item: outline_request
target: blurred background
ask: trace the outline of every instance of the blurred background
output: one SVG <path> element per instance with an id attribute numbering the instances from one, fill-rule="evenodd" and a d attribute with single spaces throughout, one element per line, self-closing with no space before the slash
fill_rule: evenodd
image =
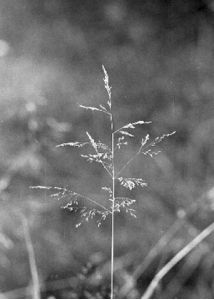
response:
<path id="1" fill-rule="evenodd" d="M 208 0 L 115 0 L 36 0 L 0 0 L 0 186 L 1 198 L 0 221 L 0 290 L 2 298 L 23 298 L 32 296 L 32 280 L 26 234 L 33 247 L 40 284 L 41 298 L 109 298 L 110 221 L 108 217 L 99 229 L 93 221 L 76 228 L 80 215 L 61 209 L 63 203 L 50 197 L 48 191 L 29 189 L 34 185 L 68 186 L 75 191 L 99 200 L 102 186 L 108 184 L 108 177 L 99 165 L 89 164 L 79 156 L 78 148 L 55 148 L 57 144 L 74 141 L 83 141 L 87 139 L 85 131 L 89 131 L 95 139 L 109 143 L 109 121 L 95 112 L 82 110 L 78 104 L 93 106 L 106 103 L 107 97 L 103 82 L 102 63 L 107 68 L 112 88 L 113 106 L 116 126 L 120 127 L 127 123 L 139 120 L 151 120 L 152 124 L 138 127 L 135 140 L 131 139 L 128 147 L 122 150 L 118 159 L 121 165 L 138 149 L 140 140 L 148 133 L 153 137 L 176 130 L 176 135 L 168 138 L 156 149 L 162 152 L 154 158 L 140 156 L 123 172 L 126 177 L 141 177 L 148 183 L 148 187 L 131 191 L 121 190 L 122 194 L 136 199 L 137 219 L 124 214 L 116 214 L 115 271 L 115 287 L 116 297 L 140 298 L 151 280 L 161 267 L 192 239 L 213 221 L 214 199 L 214 63 L 214 0 Z M 155 291 L 154 298 L 214 298 L 214 273 L 213 236 L 210 236 L 167 275 Z"/>

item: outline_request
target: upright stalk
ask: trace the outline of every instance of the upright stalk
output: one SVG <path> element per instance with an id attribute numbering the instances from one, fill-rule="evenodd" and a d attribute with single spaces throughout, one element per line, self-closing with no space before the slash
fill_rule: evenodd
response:
<path id="1" fill-rule="evenodd" d="M 128 177 L 118 177 L 136 157 L 142 153 L 146 156 L 155 157 L 160 151 L 154 151 L 154 147 L 167 137 L 173 135 L 176 131 L 166 134 L 164 134 L 151 141 L 149 134 L 142 138 L 140 148 L 123 166 L 120 170 L 116 170 L 115 163 L 115 152 L 120 150 L 121 146 L 129 145 L 127 138 L 134 137 L 133 130 L 138 125 L 148 124 L 152 122 L 146 122 L 142 120 L 126 124 L 115 130 L 111 97 L 111 87 L 109 83 L 109 76 L 104 66 L 102 66 L 104 75 L 103 79 L 108 96 L 106 105 L 101 104 L 97 107 L 91 106 L 80 105 L 81 108 L 92 111 L 100 112 L 108 116 L 109 118 L 111 130 L 111 146 L 98 142 L 86 131 L 88 142 L 82 142 L 76 141 L 67 143 L 63 143 L 57 146 L 58 147 L 70 146 L 80 148 L 90 144 L 96 153 L 90 154 L 92 153 L 81 154 L 81 157 L 85 158 L 89 162 L 99 162 L 111 178 L 111 186 L 105 186 L 101 188 L 107 192 L 111 205 L 106 206 L 89 197 L 83 195 L 66 188 L 43 186 L 32 187 L 35 188 L 56 191 L 52 195 L 60 200 L 65 199 L 69 196 L 70 201 L 63 207 L 70 211 L 80 209 L 80 215 L 83 221 L 87 221 L 97 215 L 97 221 L 98 227 L 100 226 L 102 221 L 106 220 L 106 217 L 111 214 L 111 252 L 110 275 L 110 298 L 114 299 L 114 251 L 115 229 L 115 211 L 120 212 L 121 208 L 128 214 L 133 217 L 136 217 L 134 209 L 129 207 L 137 200 L 126 197 L 118 197 L 115 192 L 116 188 L 115 183 L 117 179 L 119 184 L 130 191 L 136 187 L 144 188 L 147 184 L 142 178 Z M 86 200 L 99 207 L 99 210 L 96 208 L 79 207 L 79 200 Z M 82 224 L 82 220 L 80 223 L 76 224 L 76 229 Z M 119 202 L 115 204 L 115 199 Z M 35 286 L 37 280 L 35 276 Z"/>
<path id="2" fill-rule="evenodd" d="M 24 232 L 24 237 L 27 249 L 28 256 L 30 268 L 30 270 L 32 278 L 32 293 L 33 299 L 40 299 L 40 290 L 39 277 L 36 262 L 34 250 L 30 234 L 29 230 L 29 226 L 26 217 L 21 213 L 19 213 L 20 215 L 23 228 Z"/>
<path id="3" fill-rule="evenodd" d="M 112 156 L 112 207 L 111 211 L 112 215 L 111 222 L 111 271 L 110 269 L 111 277 L 111 299 L 115 298 L 114 297 L 114 216 L 115 198 L 115 174 L 114 155 L 114 125 L 112 112 L 110 116 L 111 128 L 111 144 L 112 150 L 111 148 Z"/>

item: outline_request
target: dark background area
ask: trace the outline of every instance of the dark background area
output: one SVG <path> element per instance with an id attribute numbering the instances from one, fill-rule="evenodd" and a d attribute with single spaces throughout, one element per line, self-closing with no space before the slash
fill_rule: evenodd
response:
<path id="1" fill-rule="evenodd" d="M 57 144 L 73 141 L 83 141 L 87 139 L 85 131 L 89 131 L 94 137 L 110 143 L 108 121 L 98 114 L 81 110 L 79 104 L 93 106 L 106 103 L 107 97 L 103 82 L 102 64 L 106 66 L 112 87 L 113 107 L 116 127 L 138 120 L 151 120 L 152 124 L 137 128 L 136 138 L 121 154 L 119 161 L 126 161 L 138 148 L 139 142 L 147 132 L 153 137 L 176 130 L 176 134 L 163 142 L 160 146 L 162 152 L 153 159 L 140 155 L 127 170 L 125 175 L 131 177 L 141 177 L 148 182 L 148 187 L 142 190 L 138 189 L 130 193 L 136 200 L 137 220 L 121 213 L 116 216 L 116 235 L 115 254 L 118 267 L 115 277 L 117 297 L 121 297 L 124 286 L 133 279 L 134 285 L 125 296 L 139 299 L 147 285 L 160 268 L 195 236 L 213 221 L 214 197 L 214 141 L 213 137 L 214 125 L 214 1 L 156 0 L 123 0 L 119 1 L 81 0 L 0 0 L 0 183 L 1 199 L 0 222 L 0 291 L 4 297 L 30 297 L 28 288 L 32 284 L 27 252 L 18 211 L 22 212 L 27 218 L 36 258 L 37 267 L 41 284 L 42 297 L 71 298 L 107 298 L 109 293 L 110 219 L 106 220 L 99 229 L 94 221 L 75 229 L 80 215 L 61 209 L 62 203 L 50 197 L 47 191 L 29 189 L 34 185 L 67 186 L 92 198 L 99 199 L 102 187 L 108 180 L 103 170 L 95 164 L 88 164 L 79 156 L 78 149 L 66 148 L 55 148 Z M 214 298 L 213 269 L 213 235 L 203 243 L 171 271 L 158 288 L 154 297 L 159 298 Z M 165 240 L 152 257 L 150 251 L 163 236 Z"/>

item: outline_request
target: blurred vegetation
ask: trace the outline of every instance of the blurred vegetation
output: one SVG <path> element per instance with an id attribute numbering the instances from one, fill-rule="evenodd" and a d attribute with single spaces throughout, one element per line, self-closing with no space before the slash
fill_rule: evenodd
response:
<path id="1" fill-rule="evenodd" d="M 137 220 L 121 215 L 116 218 L 116 293 L 118 297 L 139 298 L 158 270 L 190 240 L 213 221 L 214 197 L 214 141 L 213 137 L 214 123 L 214 65 L 214 0 L 146 0 L 142 1 L 134 0 L 77 0 L 0 0 L 0 189 L 1 193 L 0 230 L 0 291 L 5 298 L 30 297 L 32 284 L 23 230 L 18 213 L 20 210 L 27 218 L 35 255 L 41 286 L 42 297 L 71 298 L 109 298 L 110 223 L 106 221 L 100 229 L 92 222 L 76 229 L 79 215 L 60 209 L 63 204 L 51 199 L 47 193 L 29 189 L 33 185 L 71 186 L 74 190 L 99 199 L 100 188 L 108 180 L 100 166 L 86 164 L 75 150 L 68 148 L 55 148 L 59 143 L 86 139 L 85 130 L 93 132 L 95 138 L 107 141 L 109 132 L 108 125 L 103 118 L 79 108 L 80 103 L 84 105 L 105 103 L 106 96 L 103 86 L 101 64 L 106 65 L 112 86 L 115 121 L 118 127 L 135 120 L 152 120 L 152 125 L 146 126 L 137 131 L 138 140 L 124 152 L 120 159 L 121 164 L 139 147 L 137 143 L 147 132 L 154 136 L 176 130 L 177 134 L 161 144 L 162 152 L 153 159 L 141 157 L 126 170 L 126 174 L 144 178 L 150 186 L 142 191 L 137 190 L 131 195 L 137 199 Z M 213 243 L 211 237 L 203 243 L 168 274 L 153 296 L 157 298 L 214 298 L 213 273 Z M 161 237 L 165 242 L 151 255 L 150 251 Z M 125 286 L 133 281 L 133 287 L 123 294 Z M 175 228 L 171 237 L 168 231 Z"/>

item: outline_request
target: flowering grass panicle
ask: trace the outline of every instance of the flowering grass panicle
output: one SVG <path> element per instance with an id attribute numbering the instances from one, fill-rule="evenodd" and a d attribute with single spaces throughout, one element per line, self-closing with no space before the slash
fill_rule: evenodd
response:
<path id="1" fill-rule="evenodd" d="M 106 200 L 104 204 L 97 201 L 85 195 L 81 194 L 69 187 L 53 187 L 37 186 L 32 188 L 49 190 L 52 197 L 62 200 L 66 200 L 67 204 L 62 207 L 70 211 L 79 212 L 81 220 L 76 225 L 77 229 L 82 223 L 94 219 L 99 227 L 109 216 L 111 219 L 111 265 L 110 269 L 111 279 L 111 298 L 115 297 L 114 296 L 114 235 L 115 229 L 114 225 L 115 213 L 119 213 L 123 211 L 131 216 L 136 217 L 136 212 L 132 205 L 137 201 L 126 196 L 116 196 L 116 182 L 127 190 L 131 191 L 135 188 L 143 188 L 148 185 L 143 178 L 125 177 L 121 174 L 136 157 L 141 154 L 152 157 L 156 156 L 160 151 L 155 150 L 156 145 L 175 133 L 175 131 L 152 139 L 149 134 L 142 138 L 138 150 L 120 169 L 116 169 L 116 155 L 120 154 L 121 150 L 128 145 L 131 139 L 135 138 L 134 129 L 138 126 L 143 126 L 151 124 L 151 121 L 147 121 L 139 120 L 125 125 L 115 130 L 112 100 L 112 93 L 108 74 L 104 66 L 102 66 L 104 77 L 104 86 L 107 92 L 107 99 L 106 104 L 99 104 L 99 107 L 80 105 L 81 108 L 90 111 L 105 114 L 109 123 L 109 145 L 100 141 L 96 141 L 92 134 L 86 131 L 86 139 L 83 141 L 76 141 L 68 142 L 57 145 L 57 147 L 72 147 L 77 148 L 81 151 L 80 156 L 90 163 L 98 163 L 105 171 L 109 176 L 109 182 L 104 186 L 100 188 L 106 196 Z"/>

